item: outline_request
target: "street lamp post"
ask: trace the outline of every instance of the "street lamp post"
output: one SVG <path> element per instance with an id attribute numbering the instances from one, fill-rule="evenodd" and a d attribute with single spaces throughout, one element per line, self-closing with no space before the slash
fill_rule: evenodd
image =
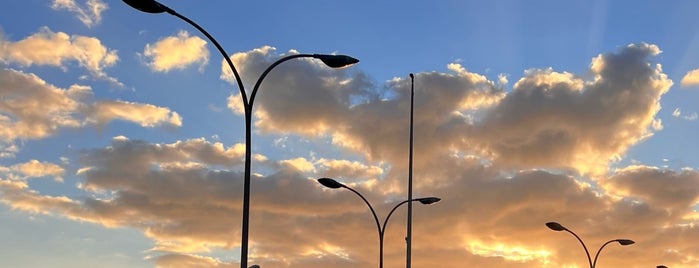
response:
<path id="1" fill-rule="evenodd" d="M 399 203 L 393 207 L 386 217 L 382 226 L 380 223 L 377 215 L 373 207 L 364 196 L 357 191 L 352 188 L 341 183 L 333 179 L 329 178 L 321 178 L 317 181 L 324 186 L 334 189 L 343 188 L 350 190 L 361 198 L 369 208 L 374 218 L 376 224 L 379 237 L 379 267 L 382 268 L 383 266 L 383 243 L 386 226 L 390 217 L 397 208 L 406 203 L 419 202 L 425 205 L 435 203 L 440 201 L 441 199 L 436 197 L 432 197 L 418 198 L 405 200 Z"/>
<path id="2" fill-rule="evenodd" d="M 411 79 L 410 104 L 409 139 L 409 154 L 408 177 L 408 187 L 407 192 L 408 200 L 412 200 L 413 184 L 413 152 L 414 132 L 413 128 L 414 124 L 414 74 L 410 73 L 409 75 Z M 411 268 L 412 234 L 412 203 L 409 203 L 408 205 L 406 233 L 406 268 Z"/>
<path id="3" fill-rule="evenodd" d="M 244 108 L 245 122 L 245 157 L 244 186 L 241 239 L 241 268 L 247 267 L 248 247 L 249 219 L 250 197 L 251 167 L 251 136 L 252 116 L 254 100 L 262 81 L 273 68 L 286 61 L 297 58 L 314 58 L 320 60 L 329 67 L 334 68 L 339 68 L 351 65 L 360 61 L 349 56 L 343 55 L 311 54 L 298 54 L 287 56 L 276 61 L 267 68 L 258 78 L 254 86 L 249 99 L 242 80 L 227 52 L 222 47 L 207 31 L 193 21 L 168 7 L 154 0 L 122 0 L 128 5 L 138 10 L 148 13 L 167 13 L 177 17 L 185 21 L 205 35 L 215 46 L 224 58 L 234 75 L 241 95 Z"/>
<path id="4" fill-rule="evenodd" d="M 610 240 L 604 243 L 597 251 L 594 258 L 594 261 L 591 259 L 590 254 L 586 246 L 580 237 L 576 234 L 567 228 L 556 222 L 546 222 L 546 226 L 552 230 L 557 231 L 565 231 L 571 234 L 576 237 L 576 238 L 584 248 L 590 267 L 591 268 L 595 268 L 600 253 L 605 246 L 613 242 L 616 242 L 623 246 L 630 245 L 636 243 L 632 240 L 628 239 L 616 239 Z"/>

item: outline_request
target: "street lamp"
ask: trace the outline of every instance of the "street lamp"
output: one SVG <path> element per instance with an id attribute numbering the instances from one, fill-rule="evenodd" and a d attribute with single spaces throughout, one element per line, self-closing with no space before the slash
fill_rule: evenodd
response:
<path id="1" fill-rule="evenodd" d="M 379 258 L 379 267 L 382 268 L 383 266 L 383 243 L 386 226 L 390 217 L 397 208 L 406 203 L 418 201 L 422 204 L 426 205 L 438 202 L 442 199 L 435 197 L 430 197 L 410 199 L 402 201 L 393 207 L 386 217 L 382 226 L 380 223 L 377 215 L 373 207 L 364 196 L 357 191 L 352 188 L 341 183 L 333 179 L 329 178 L 321 178 L 317 180 L 322 185 L 332 189 L 345 188 L 353 192 L 357 195 L 364 201 L 371 211 L 374 218 L 376 224 L 379 237 L 379 245 L 380 251 Z"/>
<path id="2" fill-rule="evenodd" d="M 578 241 L 580 242 L 584 249 L 590 266 L 590 268 L 595 268 L 596 264 L 598 258 L 600 253 L 605 246 L 613 242 L 616 242 L 623 246 L 630 245 L 636 243 L 632 240 L 628 239 L 616 239 L 610 240 L 604 243 L 598 250 L 595 255 L 594 261 L 590 258 L 590 254 L 587 248 L 581 238 L 576 234 L 570 230 L 560 224 L 556 222 L 546 222 L 546 226 L 552 230 L 557 231 L 566 231 L 570 233 L 577 238 Z"/>
<path id="3" fill-rule="evenodd" d="M 249 221 L 250 195 L 251 169 L 251 138 L 252 116 L 254 100 L 261 82 L 272 69 L 283 62 L 297 58 L 314 58 L 320 60 L 329 67 L 334 68 L 339 68 L 351 65 L 360 61 L 349 56 L 343 55 L 311 54 L 299 54 L 287 56 L 276 61 L 269 66 L 258 78 L 254 86 L 249 99 L 241 78 L 228 54 L 216 40 L 205 30 L 193 21 L 164 5 L 153 0 L 122 0 L 128 5 L 138 10 L 148 13 L 167 13 L 177 17 L 185 21 L 205 35 L 215 46 L 224 58 L 234 75 L 241 95 L 244 108 L 245 122 L 245 163 L 243 206 L 241 241 L 241 268 L 247 268 Z"/>

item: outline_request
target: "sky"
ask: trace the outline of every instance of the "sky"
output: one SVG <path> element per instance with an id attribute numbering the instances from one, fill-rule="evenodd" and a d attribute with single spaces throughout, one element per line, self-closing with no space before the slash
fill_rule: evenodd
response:
<path id="1" fill-rule="evenodd" d="M 164 4 L 203 26 L 225 48 L 249 91 L 263 71 L 280 57 L 301 53 L 347 54 L 361 60 L 358 64 L 335 70 L 307 57 L 280 64 L 263 80 L 254 105 L 252 178 L 249 263 L 267 267 L 372 267 L 378 264 L 378 236 L 373 217 L 361 199 L 348 190 L 323 188 L 315 179 L 329 176 L 361 193 L 372 204 L 381 222 L 394 206 L 407 198 L 411 73 L 415 74 L 413 197 L 441 197 L 440 203 L 413 206 L 412 267 L 490 267 L 495 268 L 588 267 L 584 249 L 571 233 L 550 231 L 544 223 L 556 221 L 580 236 L 593 256 L 601 245 L 613 239 L 633 239 L 633 245 L 608 244 L 600 254 L 598 267 L 699 267 L 699 159 L 697 151 L 699 80 L 699 2 L 692 0 L 664 1 L 591 0 L 489 1 L 194 1 L 162 0 Z M 240 90 L 221 54 L 203 34 L 173 15 L 141 13 L 120 1 L 90 0 L 3 1 L 0 14 L 0 267 L 239 267 L 245 133 Z M 384 244 L 385 267 L 405 266 L 406 207 L 399 207 L 388 222 Z"/>

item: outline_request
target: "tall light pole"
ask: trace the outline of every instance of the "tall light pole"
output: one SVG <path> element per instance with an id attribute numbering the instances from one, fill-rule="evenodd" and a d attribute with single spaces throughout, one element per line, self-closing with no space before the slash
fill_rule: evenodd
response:
<path id="1" fill-rule="evenodd" d="M 128 5 L 138 10 L 148 13 L 168 13 L 181 19 L 193 26 L 203 34 L 213 43 L 224 58 L 234 75 L 241 95 L 244 108 L 245 122 L 245 158 L 244 185 L 241 240 L 241 268 L 247 268 L 248 246 L 249 220 L 250 198 L 251 168 L 251 138 L 252 116 L 254 100 L 261 83 L 268 73 L 275 67 L 283 62 L 297 58 L 315 58 L 320 60 L 329 67 L 334 68 L 339 68 L 351 65 L 360 61 L 349 56 L 343 55 L 311 54 L 299 54 L 287 56 L 276 61 L 267 68 L 258 78 L 254 86 L 249 99 L 242 80 L 227 52 L 222 47 L 207 31 L 190 19 L 176 12 L 170 8 L 154 0 L 122 0 Z"/>
<path id="2" fill-rule="evenodd" d="M 613 242 L 616 242 L 623 246 L 630 245 L 636 243 L 632 240 L 626 239 L 616 239 L 610 240 L 604 243 L 597 251 L 595 255 L 594 261 L 590 258 L 590 254 L 587 248 L 581 238 L 576 234 L 567 228 L 556 222 L 546 222 L 546 226 L 552 230 L 557 231 L 564 231 L 568 232 L 577 238 L 577 239 L 583 247 L 587 256 L 588 261 L 591 268 L 595 268 L 596 264 L 598 258 L 600 253 L 605 246 Z"/>
<path id="3" fill-rule="evenodd" d="M 430 197 L 411 199 L 405 200 L 399 203 L 393 207 L 386 217 L 382 226 L 380 223 L 377 215 L 373 207 L 364 196 L 357 191 L 352 188 L 341 183 L 333 179 L 329 178 L 319 178 L 318 182 L 327 187 L 333 189 L 344 188 L 349 190 L 353 192 L 361 198 L 369 208 L 374 218 L 376 224 L 379 237 L 379 267 L 382 268 L 383 266 L 383 243 L 386 226 L 390 217 L 397 208 L 406 203 L 410 204 L 411 203 L 416 201 L 426 205 L 438 202 L 442 199 L 435 197 Z"/>
<path id="4" fill-rule="evenodd" d="M 413 185 L 412 181 L 413 167 L 413 144 L 414 136 L 413 132 L 414 116 L 414 74 L 410 73 L 409 75 L 411 79 L 410 104 L 410 121 L 409 126 L 410 130 L 409 141 L 409 158 L 408 177 L 408 181 L 407 200 L 412 200 L 412 191 Z M 411 258 L 412 236 L 412 203 L 408 203 L 407 222 L 406 249 L 406 268 L 411 268 Z"/>

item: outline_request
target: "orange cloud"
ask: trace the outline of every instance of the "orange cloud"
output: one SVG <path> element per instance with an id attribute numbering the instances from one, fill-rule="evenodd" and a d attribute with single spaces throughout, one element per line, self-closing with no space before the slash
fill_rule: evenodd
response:
<path id="1" fill-rule="evenodd" d="M 173 69 L 185 69 L 190 65 L 198 63 L 200 66 L 200 70 L 208 63 L 209 57 L 209 52 L 205 45 L 208 43 L 199 37 L 195 36 L 190 37 L 188 31 L 180 31 L 177 36 L 170 36 L 162 39 L 153 44 L 147 44 L 144 50 L 143 55 L 151 59 L 148 65 L 153 71 L 162 72 L 167 72 Z"/>
<path id="2" fill-rule="evenodd" d="M 699 85 L 699 69 L 695 69 L 697 70 L 692 70 L 687 72 L 681 81 L 681 85 L 685 87 Z"/>

